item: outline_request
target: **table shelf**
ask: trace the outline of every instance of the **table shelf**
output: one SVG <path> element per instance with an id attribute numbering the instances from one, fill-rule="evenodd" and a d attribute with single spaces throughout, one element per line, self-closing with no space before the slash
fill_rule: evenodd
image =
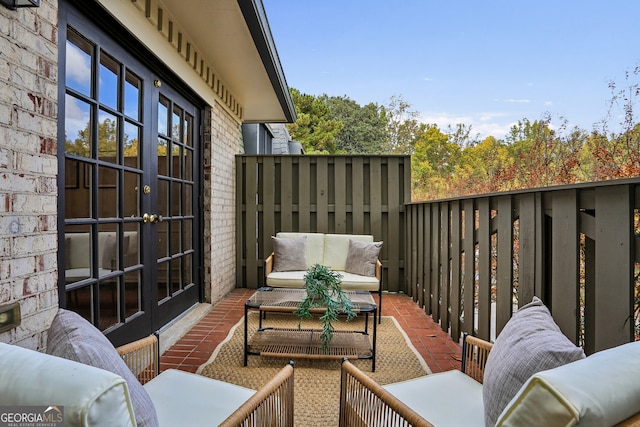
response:
<path id="1" fill-rule="evenodd" d="M 374 357 L 369 335 L 356 331 L 334 331 L 332 340 L 326 350 L 322 348 L 321 329 L 278 329 L 266 328 L 256 332 L 249 341 L 248 350 L 250 354 L 258 354 L 262 356 L 290 358 L 333 359 L 366 359 Z"/>

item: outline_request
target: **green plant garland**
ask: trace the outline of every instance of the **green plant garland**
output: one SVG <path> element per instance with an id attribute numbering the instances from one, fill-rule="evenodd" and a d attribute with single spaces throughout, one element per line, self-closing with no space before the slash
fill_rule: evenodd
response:
<path id="1" fill-rule="evenodd" d="M 335 271 L 330 270 L 326 265 L 314 264 L 307 272 L 304 277 L 305 287 L 307 294 L 305 298 L 293 313 L 302 319 L 312 319 L 313 315 L 310 309 L 319 308 L 326 308 L 326 310 L 320 317 L 320 321 L 322 328 L 321 338 L 323 343 L 322 347 L 323 351 L 328 352 L 334 329 L 332 323 L 337 322 L 339 314 L 346 314 L 346 321 L 348 322 L 356 316 L 352 302 L 345 294 L 342 290 L 341 283 L 342 276 Z M 300 322 L 297 327 L 300 328 Z"/>

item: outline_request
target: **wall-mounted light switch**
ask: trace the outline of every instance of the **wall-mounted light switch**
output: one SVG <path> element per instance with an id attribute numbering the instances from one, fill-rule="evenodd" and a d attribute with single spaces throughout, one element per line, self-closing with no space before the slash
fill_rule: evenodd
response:
<path id="1" fill-rule="evenodd" d="M 7 331 L 20 325 L 21 321 L 21 317 L 20 304 L 17 302 L 5 305 L 0 305 L 0 333 Z"/>

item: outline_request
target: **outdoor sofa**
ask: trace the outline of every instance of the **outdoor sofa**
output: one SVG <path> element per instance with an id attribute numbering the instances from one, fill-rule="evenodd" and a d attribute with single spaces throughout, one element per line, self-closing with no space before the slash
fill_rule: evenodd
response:
<path id="1" fill-rule="evenodd" d="M 378 258 L 383 242 L 374 242 L 373 235 L 329 234 L 321 233 L 279 232 L 272 239 L 273 251 L 265 261 L 266 285 L 272 287 L 295 288 L 304 289 L 304 277 L 308 269 L 316 264 L 324 265 L 337 272 L 342 276 L 341 285 L 343 290 L 368 291 L 378 293 L 379 300 L 377 309 L 380 321 L 382 290 L 382 265 Z"/>
<path id="2" fill-rule="evenodd" d="M 103 334 L 75 313 L 60 309 L 50 330 L 47 352 L 56 354 L 47 354 L 0 342 L 0 407 L 43 406 L 42 411 L 51 417 L 64 416 L 64 426 L 110 427 L 141 426 L 236 426 L 240 425 L 265 426 L 288 426 L 293 424 L 293 364 L 287 364 L 270 381 L 257 391 L 171 368 L 159 374 L 158 341 L 155 335 L 115 349 Z"/>
<path id="3" fill-rule="evenodd" d="M 587 357 L 562 334 L 546 308 L 535 297 L 533 302 L 515 314 L 493 344 L 468 335 L 463 338 L 463 359 L 461 369 L 429 375 L 402 382 L 381 386 L 347 360 L 343 360 L 340 403 L 340 426 L 347 426 L 533 426 L 640 426 L 640 341 L 597 352 Z"/>

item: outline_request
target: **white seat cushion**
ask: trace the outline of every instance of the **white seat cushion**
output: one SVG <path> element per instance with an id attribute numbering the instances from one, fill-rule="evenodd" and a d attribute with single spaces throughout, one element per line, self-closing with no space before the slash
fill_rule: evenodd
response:
<path id="1" fill-rule="evenodd" d="M 273 271 L 267 276 L 266 281 L 266 285 L 274 287 L 295 288 L 304 288 L 304 276 L 306 273 L 306 271 L 287 271 L 277 272 Z"/>
<path id="2" fill-rule="evenodd" d="M 433 374 L 402 382 L 386 385 L 384 388 L 432 424 L 439 427 L 451 426 L 456 427 L 485 426 L 482 393 L 482 385 L 468 376 L 456 370 L 441 373 Z"/>
<path id="3" fill-rule="evenodd" d="M 172 369 L 163 372 L 144 386 L 155 406 L 159 422 L 161 427 L 184 426 L 196 427 L 201 426 L 213 426 L 218 425 L 223 421 L 256 392 L 250 389 L 198 375 Z"/>
<path id="4" fill-rule="evenodd" d="M 378 291 L 380 286 L 380 281 L 374 276 L 365 276 L 349 273 L 342 271 L 337 271 L 342 277 L 341 281 L 341 285 L 343 290 L 357 290 Z"/>

